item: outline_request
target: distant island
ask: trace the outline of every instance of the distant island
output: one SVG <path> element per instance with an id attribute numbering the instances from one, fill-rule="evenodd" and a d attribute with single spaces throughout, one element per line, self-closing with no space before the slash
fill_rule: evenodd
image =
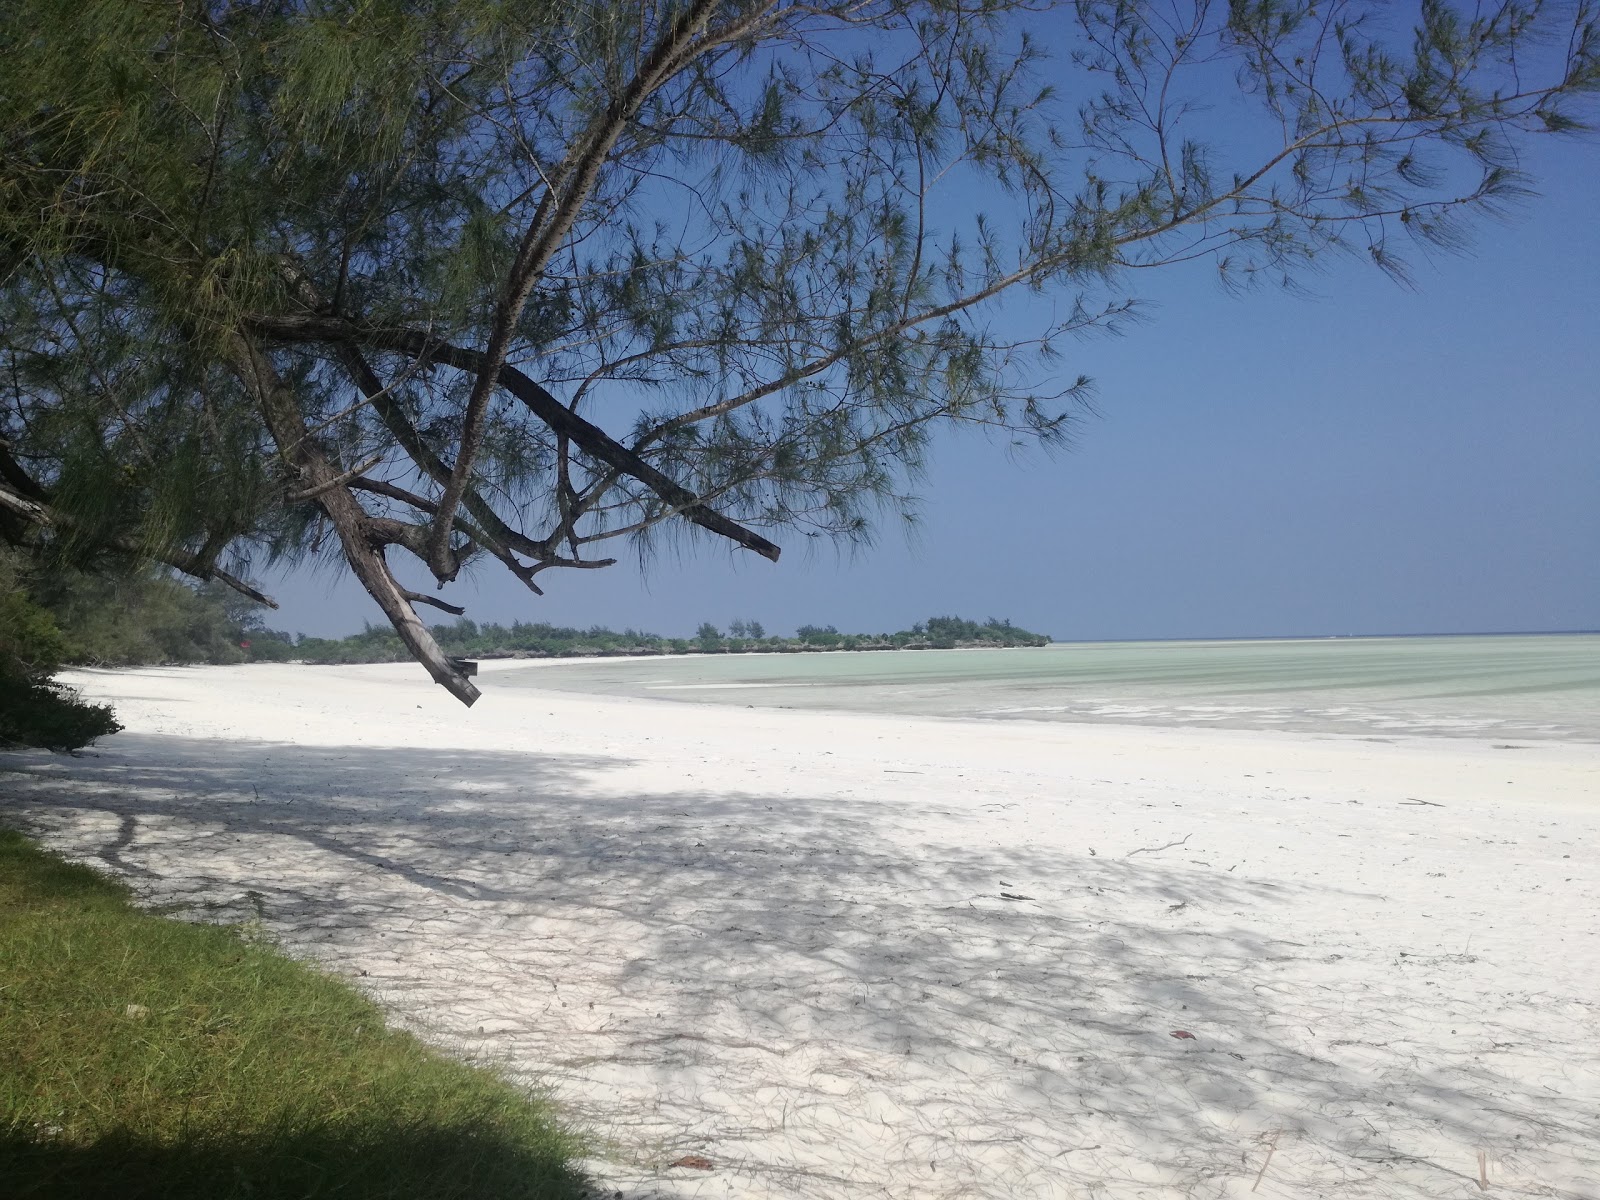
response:
<path id="1" fill-rule="evenodd" d="M 1050 643 L 1051 637 L 1019 628 L 1008 619 L 991 618 L 982 622 L 951 616 L 937 616 L 895 633 L 842 633 L 833 626 L 801 625 L 792 637 L 769 636 L 759 620 L 733 620 L 725 630 L 705 621 L 691 638 L 673 638 L 627 628 L 620 632 L 598 626 L 582 629 L 541 623 L 479 624 L 467 618 L 431 627 L 432 634 L 448 655 L 475 659 L 587 657 L 635 657 L 693 654 L 846 652 L 970 648 L 1039 647 Z M 301 637 L 270 630 L 250 632 L 245 649 L 249 659 L 332 664 L 404 661 L 410 656 L 392 629 L 369 626 L 360 633 L 337 639 Z"/>

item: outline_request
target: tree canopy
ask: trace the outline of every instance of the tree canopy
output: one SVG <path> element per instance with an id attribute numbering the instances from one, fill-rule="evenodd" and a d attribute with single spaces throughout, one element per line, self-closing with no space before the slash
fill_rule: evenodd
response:
<path id="1" fill-rule="evenodd" d="M 861 537 L 876 507 L 906 498 L 933 430 L 965 424 L 1048 445 L 1067 436 L 1090 386 L 1060 361 L 1067 338 L 1126 318 L 1136 271 L 1210 257 L 1230 281 L 1289 280 L 1320 255 L 1349 250 L 1401 274 L 1405 241 L 1458 246 L 1466 217 L 1501 207 L 1528 185 L 1517 165 L 1527 136 L 1578 129 L 1600 81 L 1600 36 L 1587 3 L 1388 4 L 1338 0 L 1087 0 L 1059 6 L 1001 0 L 673 0 L 622 4 L 573 0 L 12 0 L 0 26 L 0 536 L 39 555 L 150 557 L 265 600 L 244 578 L 264 556 L 339 554 L 432 676 L 468 704 L 478 694 L 441 651 L 415 607 L 461 608 L 400 583 L 394 561 L 409 556 L 443 588 L 473 561 L 498 564 L 537 593 L 544 570 L 609 566 L 615 542 L 689 527 L 775 560 L 782 530 Z M 997 308 L 1011 292 L 1037 296 L 1029 329 Z"/>

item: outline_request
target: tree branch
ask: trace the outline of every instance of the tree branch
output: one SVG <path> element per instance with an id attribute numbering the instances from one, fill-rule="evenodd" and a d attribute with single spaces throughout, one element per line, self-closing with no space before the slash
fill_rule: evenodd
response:
<path id="1" fill-rule="evenodd" d="M 440 499 L 438 519 L 430 541 L 430 566 L 437 574 L 445 565 L 450 523 L 464 491 L 482 438 L 489 397 L 497 381 L 504 387 L 503 371 L 512 336 L 534 286 L 589 201 L 608 155 L 645 100 L 705 50 L 749 34 L 771 15 L 770 5 L 732 23 L 715 38 L 693 45 L 718 6 L 719 0 L 693 0 L 657 41 L 624 90 L 592 122 L 558 168 L 525 233 L 496 311 L 487 345 L 476 368 L 476 379 L 465 409 L 458 458 Z"/>
<path id="2" fill-rule="evenodd" d="M 330 488 L 343 485 L 352 485 L 367 472 L 383 462 L 385 455 L 381 453 L 371 457 L 354 467 L 342 472 L 333 479 L 320 484 L 314 488 L 291 493 L 285 499 L 290 503 L 301 503 L 315 498 Z"/>
<path id="3" fill-rule="evenodd" d="M 340 340 L 335 345 L 336 354 L 375 411 L 419 470 L 442 485 L 451 477 L 450 469 L 426 443 L 354 343 Z M 463 493 L 462 502 L 481 531 L 474 534 L 475 540 L 494 548 L 496 544 L 507 551 L 514 550 L 540 559 L 551 551 L 551 544 L 533 539 L 506 524 L 489 504 L 473 489 L 469 488 Z M 404 496 L 367 486 L 371 481 L 352 481 L 352 486 L 389 495 L 437 517 L 438 504 L 408 492 Z M 482 535 L 487 533 L 493 542 Z"/>
<path id="4" fill-rule="evenodd" d="M 240 579 L 208 562 L 205 554 L 196 554 L 181 548 L 171 548 L 148 555 L 202 582 L 214 580 L 273 610 L 279 607 L 276 601 Z M 0 485 L 0 506 L 18 515 L 31 524 L 47 526 L 65 526 L 73 523 L 43 501 L 24 496 L 5 483 Z M 143 558 L 148 553 L 129 540 L 119 538 L 110 543 L 111 548 L 135 558 Z"/>
<path id="5" fill-rule="evenodd" d="M 407 600 L 415 604 L 425 604 L 457 616 L 464 615 L 466 610 L 462 607 L 448 603 L 436 597 L 406 589 L 401 589 L 401 595 Z"/>
<path id="6" fill-rule="evenodd" d="M 498 383 L 561 437 L 567 437 L 591 457 L 644 484 L 687 519 L 775 562 L 782 548 L 703 504 L 699 498 L 603 431 L 566 407 L 542 386 L 513 366 L 503 364 L 499 369 Z M 254 316 L 246 324 L 264 336 L 284 342 L 351 342 L 404 353 L 418 360 L 451 366 L 464 371 L 479 371 L 486 361 L 484 352 L 452 345 L 415 330 L 361 324 L 336 317 L 281 317 Z M 542 557 L 551 554 L 551 547 L 541 547 Z"/>
<path id="7" fill-rule="evenodd" d="M 227 572 L 212 565 L 206 565 L 199 557 L 182 550 L 173 550 L 156 554 L 159 560 L 176 569 L 203 581 L 214 580 L 271 609 L 276 609 L 280 606 L 275 600 Z"/>
<path id="8" fill-rule="evenodd" d="M 339 471 L 307 436 L 307 427 L 297 401 L 269 361 L 245 334 L 228 335 L 223 348 L 225 359 L 254 399 L 279 450 L 316 496 L 316 501 L 333 525 L 351 569 L 386 615 L 413 655 L 441 685 L 469 707 L 481 695 L 475 685 L 450 662 L 419 618 L 382 554 L 382 540 L 375 546 L 373 520 L 355 499 L 348 486 L 338 480 Z"/>

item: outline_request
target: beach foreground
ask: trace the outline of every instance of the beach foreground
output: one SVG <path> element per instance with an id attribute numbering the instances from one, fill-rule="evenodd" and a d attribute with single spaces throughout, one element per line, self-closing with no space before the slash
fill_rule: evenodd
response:
<path id="1" fill-rule="evenodd" d="M 410 1030 L 552 1093 L 604 1148 L 591 1165 L 607 1196 L 646 1197 L 1417 1197 L 1600 1195 L 1600 835 L 1600 745 L 1034 724 L 718 708 L 492 687 L 469 713 L 407 665 L 333 668 L 262 666 L 79 673 L 68 678 L 93 698 L 113 701 L 127 730 L 82 759 L 0 755 L 0 817 L 71 855 L 107 864 L 150 899 L 217 920 L 260 919 L 288 948 L 355 979 Z"/>

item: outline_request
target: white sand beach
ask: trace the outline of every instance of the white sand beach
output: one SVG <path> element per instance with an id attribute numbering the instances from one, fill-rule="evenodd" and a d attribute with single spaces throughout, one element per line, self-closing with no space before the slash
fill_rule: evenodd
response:
<path id="1" fill-rule="evenodd" d="M 260 919 L 292 953 L 317 959 L 382 1000 L 400 1025 L 549 1092 L 606 1147 L 591 1165 L 607 1196 L 654 1198 L 1368 1198 L 1600 1197 L 1600 745 L 1238 732 L 785 712 L 490 688 L 469 713 L 409 665 L 337 668 L 270 666 L 83 672 L 67 677 L 92 697 L 113 700 L 127 730 L 81 758 L 0 755 L 0 820 L 122 874 L 147 898 L 218 920 Z"/>

